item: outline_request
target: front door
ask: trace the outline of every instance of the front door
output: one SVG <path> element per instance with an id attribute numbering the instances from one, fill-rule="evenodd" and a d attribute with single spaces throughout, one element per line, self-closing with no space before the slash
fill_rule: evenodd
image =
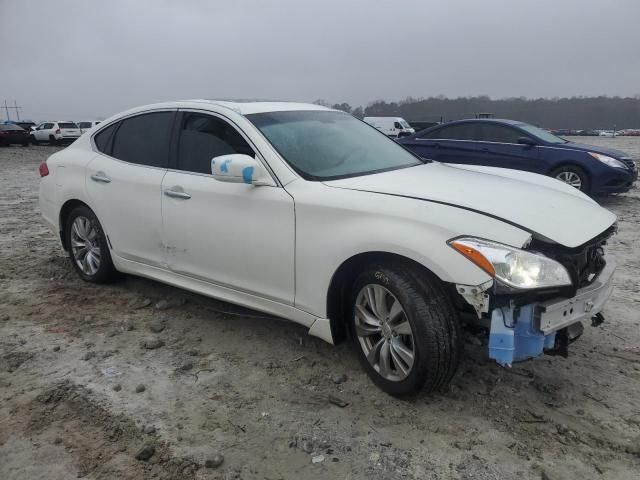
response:
<path id="1" fill-rule="evenodd" d="M 539 147 L 532 145 L 527 145 L 518 143 L 519 138 L 525 136 L 523 133 L 509 126 L 492 123 L 484 123 L 480 125 L 479 139 L 482 145 L 481 149 L 486 160 L 484 164 L 489 166 L 535 172 L 539 167 L 538 163 Z"/>
<path id="2" fill-rule="evenodd" d="M 178 118 L 179 135 L 175 163 L 165 176 L 162 183 L 162 206 L 163 228 L 166 245 L 166 266 L 174 272 L 292 305 L 294 298 L 295 219 L 293 198 L 282 188 L 277 186 L 257 186 L 216 181 L 211 175 L 211 159 L 220 155 L 238 153 L 256 156 L 254 150 L 237 130 L 225 120 L 214 115 L 195 112 L 182 112 Z"/>
<path id="3" fill-rule="evenodd" d="M 44 123 L 40 125 L 39 125 L 35 131 L 34 132 L 34 136 L 36 140 L 41 141 L 47 141 L 49 140 L 49 136 L 50 130 L 53 126 L 53 124 L 51 123 Z"/>

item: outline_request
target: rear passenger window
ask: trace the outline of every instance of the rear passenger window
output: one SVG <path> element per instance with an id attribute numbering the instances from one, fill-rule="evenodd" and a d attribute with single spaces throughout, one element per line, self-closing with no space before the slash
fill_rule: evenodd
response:
<path id="1" fill-rule="evenodd" d="M 185 113 L 181 123 L 179 145 L 178 150 L 177 169 L 185 171 L 207 174 L 211 174 L 211 159 L 218 156 L 228 154 L 245 154 L 255 157 L 255 153 L 237 130 L 224 120 L 209 115 Z"/>
<path id="2" fill-rule="evenodd" d="M 426 139 L 440 139 L 463 140 L 476 140 L 476 124 L 472 123 L 465 123 L 456 125 L 446 126 L 437 130 L 424 134 L 419 138 Z"/>
<path id="3" fill-rule="evenodd" d="M 106 154 L 110 155 L 110 142 L 111 138 L 119 123 L 115 123 L 105 128 L 95 135 L 94 140 L 96 146 L 99 151 Z"/>
<path id="4" fill-rule="evenodd" d="M 511 143 L 515 144 L 518 143 L 518 138 L 525 136 L 516 130 L 511 128 L 500 125 L 487 123 L 480 125 L 480 135 L 479 140 L 483 141 L 501 143 Z"/>
<path id="5" fill-rule="evenodd" d="M 154 112 L 156 113 L 143 114 L 123 120 L 115 134 L 111 155 L 121 160 L 137 164 L 158 167 L 166 167 L 168 163 L 170 135 L 173 112 Z"/>

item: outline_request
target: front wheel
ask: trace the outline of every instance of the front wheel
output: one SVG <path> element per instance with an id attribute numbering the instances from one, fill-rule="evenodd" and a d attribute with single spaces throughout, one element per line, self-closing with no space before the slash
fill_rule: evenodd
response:
<path id="1" fill-rule="evenodd" d="M 588 193 L 590 188 L 589 180 L 587 174 L 580 168 L 576 166 L 563 166 L 553 171 L 550 175 L 551 176 L 585 193 Z"/>
<path id="2" fill-rule="evenodd" d="M 373 382 L 384 391 L 395 396 L 411 396 L 421 391 L 432 392 L 447 384 L 455 373 L 461 354 L 461 335 L 459 321 L 451 303 L 438 279 L 412 266 L 390 264 L 377 266 L 363 272 L 354 283 L 351 300 L 351 326 L 353 343 L 362 364 Z"/>
<path id="3" fill-rule="evenodd" d="M 31 144 L 35 146 L 39 145 L 39 141 L 34 137 L 36 136 L 31 136 L 30 138 Z"/>
<path id="4" fill-rule="evenodd" d="M 65 230 L 65 238 L 72 264 L 79 275 L 85 281 L 97 283 L 104 283 L 114 278 L 116 271 L 113 265 L 106 237 L 96 216 L 92 210 L 85 206 L 79 206 L 72 210 L 66 221 Z"/>

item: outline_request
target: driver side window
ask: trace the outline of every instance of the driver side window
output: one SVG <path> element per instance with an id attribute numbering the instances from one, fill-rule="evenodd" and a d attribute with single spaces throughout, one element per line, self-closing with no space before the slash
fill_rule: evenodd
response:
<path id="1" fill-rule="evenodd" d="M 196 113 L 185 113 L 182 118 L 180 126 L 180 135 L 178 147 L 177 170 L 206 174 L 211 174 L 211 159 L 218 156 L 228 154 L 245 154 L 255 158 L 255 154 L 253 150 L 235 128 L 225 121 L 214 116 Z"/>
<path id="2" fill-rule="evenodd" d="M 518 138 L 525 136 L 513 128 L 511 128 L 506 126 L 493 124 L 482 124 L 480 127 L 480 135 L 479 140 L 488 142 L 516 144 L 518 143 Z"/>

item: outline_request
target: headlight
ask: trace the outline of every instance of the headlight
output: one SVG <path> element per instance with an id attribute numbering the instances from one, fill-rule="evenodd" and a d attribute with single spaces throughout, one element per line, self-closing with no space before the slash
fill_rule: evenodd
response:
<path id="1" fill-rule="evenodd" d="M 507 285 L 519 289 L 530 289 L 571 285 L 571 280 L 569 274 L 563 265 L 554 260 L 544 256 L 491 241 L 468 237 L 450 240 L 448 244 L 477 265 L 494 278 Z"/>
<path id="2" fill-rule="evenodd" d="M 601 162 L 607 165 L 612 167 L 617 168 L 627 169 L 627 166 L 622 162 L 612 157 L 605 155 L 597 153 L 592 152 L 588 152 L 592 157 Z"/>

